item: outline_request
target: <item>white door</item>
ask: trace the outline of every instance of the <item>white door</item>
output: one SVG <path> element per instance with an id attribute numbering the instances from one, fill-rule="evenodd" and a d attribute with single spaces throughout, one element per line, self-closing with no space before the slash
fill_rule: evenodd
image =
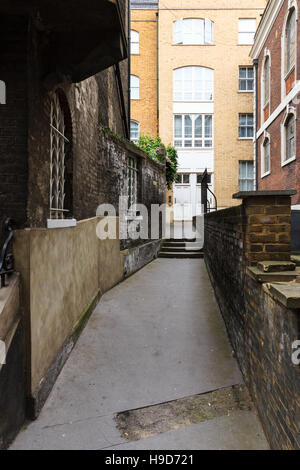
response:
<path id="1" fill-rule="evenodd" d="M 177 182 L 174 186 L 174 220 L 192 220 L 192 194 L 190 180 L 190 174 L 179 174 Z"/>

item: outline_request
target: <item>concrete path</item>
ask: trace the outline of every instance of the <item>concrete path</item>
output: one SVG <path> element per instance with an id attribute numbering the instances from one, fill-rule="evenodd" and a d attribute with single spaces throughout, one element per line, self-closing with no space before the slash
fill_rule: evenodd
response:
<path id="1" fill-rule="evenodd" d="M 103 296 L 65 366 L 38 420 L 29 424 L 18 436 L 10 449 L 137 449 L 154 448 L 177 449 L 262 449 L 268 447 L 255 412 L 235 412 L 228 416 L 221 417 L 149 438 L 129 443 L 118 431 L 114 418 L 117 413 L 204 393 L 242 383 L 242 378 L 230 347 L 223 322 L 216 303 L 203 260 L 173 260 L 158 259 Z"/>

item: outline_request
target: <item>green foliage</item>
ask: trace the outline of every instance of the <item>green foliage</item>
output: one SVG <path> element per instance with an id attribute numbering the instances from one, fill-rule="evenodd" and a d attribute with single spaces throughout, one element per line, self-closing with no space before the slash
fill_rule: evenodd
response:
<path id="1" fill-rule="evenodd" d="M 141 136 L 136 144 L 139 148 L 147 153 L 149 157 L 156 161 L 166 164 L 166 175 L 167 185 L 170 190 L 172 185 L 176 178 L 177 172 L 177 162 L 178 158 L 176 149 L 171 146 L 166 147 L 162 142 L 160 137 L 154 138 L 147 136 Z"/>

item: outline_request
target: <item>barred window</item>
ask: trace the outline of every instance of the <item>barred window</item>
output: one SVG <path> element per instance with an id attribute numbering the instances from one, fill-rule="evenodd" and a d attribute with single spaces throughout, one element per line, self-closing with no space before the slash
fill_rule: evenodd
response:
<path id="1" fill-rule="evenodd" d="M 129 210 L 134 204 L 137 204 L 137 180 L 138 174 L 137 159 L 134 157 L 128 157 L 127 165 L 128 185 L 128 206 Z"/>

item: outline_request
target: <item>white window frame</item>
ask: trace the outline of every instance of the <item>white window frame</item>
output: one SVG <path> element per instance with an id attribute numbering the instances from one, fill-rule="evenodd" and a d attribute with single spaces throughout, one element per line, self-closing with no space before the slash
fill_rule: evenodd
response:
<path id="1" fill-rule="evenodd" d="M 139 100 L 140 98 L 140 80 L 138 76 L 134 75 L 130 75 L 130 99 L 133 100 Z M 131 96 L 133 95 L 133 90 L 137 90 L 136 93 L 135 97 Z M 134 87 L 134 83 L 135 81 L 135 85 Z"/>
<path id="2" fill-rule="evenodd" d="M 131 120 L 130 123 L 130 139 L 132 142 L 137 143 L 139 139 L 140 135 L 140 124 L 139 122 L 135 120 Z M 132 136 L 132 132 L 131 125 L 133 124 L 137 125 L 137 136 L 138 134 L 137 138 L 133 138 Z"/>
<path id="3" fill-rule="evenodd" d="M 264 132 L 264 133 L 261 145 L 261 178 L 263 178 L 267 176 L 271 173 L 271 141 L 270 134 L 266 132 Z M 266 143 L 268 143 L 269 149 L 269 170 L 265 171 Z"/>
<path id="4" fill-rule="evenodd" d="M 238 23 L 238 45 L 253 45 L 254 43 L 254 38 L 256 30 L 257 26 L 257 19 L 255 18 L 239 18 Z M 242 24 L 245 24 L 246 21 L 255 21 L 255 30 L 253 31 L 251 31 L 244 28 L 246 27 L 242 27 Z M 246 34 L 250 35 L 249 34 L 253 35 L 253 39 L 250 40 L 252 41 L 246 42 L 242 41 L 241 39 L 241 35 L 247 35 Z"/>
<path id="5" fill-rule="evenodd" d="M 177 182 L 177 180 L 176 178 L 175 185 L 180 186 L 186 186 L 191 184 L 191 173 L 181 172 L 183 173 L 177 173 L 177 178 L 180 177 L 181 182 Z M 188 174 L 189 180 L 188 182 L 183 182 L 183 177 Z"/>
<path id="6" fill-rule="evenodd" d="M 131 30 L 130 33 L 130 51 L 131 55 L 139 55 L 139 32 L 135 30 Z"/>
<path id="7" fill-rule="evenodd" d="M 214 70 L 210 68 L 199 66 L 188 66 L 182 67 L 173 70 L 173 102 L 213 102 L 214 98 Z M 211 99 L 204 99 L 206 94 L 211 94 Z M 188 90 L 187 84 L 189 81 L 192 87 Z M 197 74 L 201 74 L 201 80 L 198 79 Z M 187 98 L 187 94 L 191 94 L 191 97 Z M 187 77 L 189 73 L 191 77 Z M 177 82 L 179 86 L 176 86 Z M 200 85 L 200 88 L 196 87 Z M 196 96 L 200 94 L 200 97 Z"/>
<path id="8" fill-rule="evenodd" d="M 254 190 L 254 184 L 255 180 L 254 173 L 254 162 L 250 160 L 240 160 L 239 163 L 239 172 L 238 179 L 239 187 L 239 191 L 249 191 Z M 248 190 L 241 189 L 240 184 L 241 181 L 252 181 L 253 185 L 252 189 L 246 189 Z M 246 178 L 240 178 L 240 166 L 241 164 L 245 164 L 246 166 Z M 251 178 L 247 178 L 248 174 L 248 164 L 251 163 L 253 167 L 253 177 Z"/>
<path id="9" fill-rule="evenodd" d="M 5 105 L 6 103 L 6 85 L 4 81 L 0 80 L 0 105 Z"/>
<path id="10" fill-rule="evenodd" d="M 173 45 L 214 45 L 214 23 L 210 19 L 206 18 L 181 18 L 173 22 Z M 188 26 L 189 31 L 191 31 L 191 35 L 186 33 L 186 26 Z M 197 34 L 197 29 L 199 31 Z"/>
<path id="11" fill-rule="evenodd" d="M 254 67 L 252 66 L 239 66 L 239 74 L 238 91 L 241 93 L 253 93 L 254 91 L 254 85 L 255 81 L 254 74 Z M 246 83 L 247 88 L 248 86 L 248 81 L 249 81 L 252 80 L 253 84 L 253 88 L 251 89 L 242 90 L 240 86 L 241 82 L 241 81 L 245 81 Z M 241 78 L 240 73 L 241 69 L 246 69 L 246 76 L 245 78 Z M 248 77 L 248 71 L 251 69 L 253 73 L 253 77 L 251 78 Z"/>
<path id="12" fill-rule="evenodd" d="M 296 133 L 297 125 L 297 118 L 296 109 L 292 106 L 288 105 L 282 122 L 281 125 L 281 165 L 282 167 L 290 163 L 296 159 L 297 131 Z M 295 127 L 294 136 L 294 144 L 295 152 L 293 156 L 286 160 L 287 133 L 287 124 L 291 116 L 295 117 L 294 118 Z"/>
<path id="13" fill-rule="evenodd" d="M 214 118 L 213 114 L 186 114 L 180 114 L 176 113 L 173 117 L 173 140 L 175 148 L 188 150 L 189 149 L 205 150 L 209 150 L 213 149 L 214 143 Z M 185 116 L 191 117 L 192 123 L 192 137 L 185 137 Z M 202 137 L 195 137 L 195 125 L 196 119 L 201 116 L 202 118 Z M 181 117 L 181 137 L 175 137 L 175 117 Z M 211 117 L 211 137 L 205 137 L 205 117 Z M 192 146 L 185 146 L 184 143 L 186 141 L 192 141 Z M 196 141 L 201 141 L 202 146 L 195 146 Z M 210 141 L 212 146 L 205 146 L 205 141 Z M 180 146 L 176 145 L 176 141 L 181 141 L 182 145 Z"/>
<path id="14" fill-rule="evenodd" d="M 238 135 L 238 139 L 241 140 L 253 140 L 254 138 L 254 114 L 252 113 L 239 113 L 239 118 Z M 249 128 L 252 127 L 246 124 L 245 126 L 241 126 L 240 123 L 240 117 L 242 116 L 252 116 L 253 120 L 253 133 L 252 137 L 247 137 L 249 136 L 243 137 L 241 137 L 240 134 L 240 128 L 243 127 Z M 247 121 L 247 117 L 246 120 Z"/>
<path id="15" fill-rule="evenodd" d="M 297 71 L 298 67 L 297 65 L 298 35 L 298 4 L 296 0 L 288 0 L 288 9 L 285 17 L 283 31 L 282 29 L 281 44 L 281 95 L 282 101 L 286 95 L 286 80 L 292 72 L 294 68 L 295 71 L 295 77 L 297 77 Z M 292 10 L 295 10 L 295 16 L 296 26 L 295 35 L 296 39 L 295 50 L 295 62 L 293 67 L 288 71 L 286 71 L 286 40 L 287 26 Z"/>

